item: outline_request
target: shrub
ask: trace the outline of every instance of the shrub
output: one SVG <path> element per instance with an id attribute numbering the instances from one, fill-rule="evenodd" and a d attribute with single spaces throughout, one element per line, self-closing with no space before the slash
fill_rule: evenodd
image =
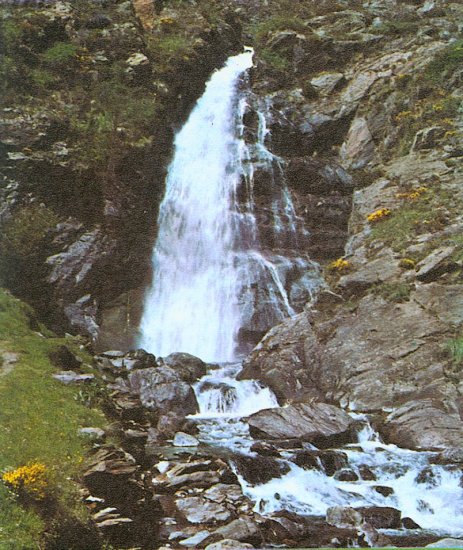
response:
<path id="1" fill-rule="evenodd" d="M 38 462 L 33 462 L 28 464 L 6 472 L 2 476 L 2 480 L 7 486 L 11 490 L 20 497 L 27 500 L 39 501 L 45 499 L 48 493 L 47 467 L 42 463 Z"/>

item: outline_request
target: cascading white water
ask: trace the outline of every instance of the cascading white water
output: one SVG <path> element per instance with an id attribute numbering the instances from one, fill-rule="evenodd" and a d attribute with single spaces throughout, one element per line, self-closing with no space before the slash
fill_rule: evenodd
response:
<path id="1" fill-rule="evenodd" d="M 239 290 L 238 271 L 235 266 L 237 230 L 235 216 L 235 192 L 241 177 L 241 154 L 242 142 L 237 134 L 238 86 L 241 74 L 252 66 L 252 52 L 248 51 L 229 59 L 225 67 L 212 76 L 202 96 L 181 131 L 176 136 L 174 157 L 168 171 L 165 197 L 161 205 L 158 224 L 159 232 L 153 255 L 153 285 L 147 297 L 140 329 L 142 334 L 141 346 L 161 356 L 175 351 L 188 352 L 208 361 L 229 361 L 234 359 L 237 332 L 239 328 L 240 316 L 237 302 Z"/>

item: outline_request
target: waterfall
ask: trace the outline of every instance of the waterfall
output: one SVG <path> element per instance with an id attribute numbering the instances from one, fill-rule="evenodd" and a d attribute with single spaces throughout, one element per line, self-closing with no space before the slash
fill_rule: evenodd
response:
<path id="1" fill-rule="evenodd" d="M 159 231 L 153 254 L 153 285 L 147 296 L 141 326 L 141 346 L 162 356 L 175 351 L 188 352 L 208 361 L 228 361 L 234 359 L 236 340 L 240 319 L 238 304 L 239 272 L 236 268 L 236 247 L 239 230 L 236 223 L 236 191 L 242 175 L 241 163 L 243 143 L 238 134 L 239 88 L 240 77 L 252 64 L 252 51 L 229 58 L 224 68 L 213 74 L 187 122 L 176 137 L 173 161 L 168 170 L 165 197 L 161 205 L 158 223 Z"/>
<path id="2" fill-rule="evenodd" d="M 252 50 L 230 58 L 222 69 L 214 73 L 186 123 L 176 136 L 173 159 L 168 169 L 165 196 L 161 204 L 158 222 L 158 234 L 153 253 L 153 283 L 146 297 L 140 330 L 141 334 L 140 346 L 157 355 L 165 356 L 172 352 L 188 352 L 207 361 L 230 362 L 249 350 L 268 329 L 292 315 L 309 299 L 314 288 L 320 285 L 319 267 L 297 251 L 304 246 L 298 241 L 305 236 L 303 225 L 298 222 L 284 179 L 282 161 L 267 150 L 266 105 L 257 106 L 258 123 L 256 144 L 245 143 L 243 117 L 248 107 L 246 91 L 242 85 L 244 73 L 252 66 Z M 253 188 L 255 170 L 267 172 L 270 203 L 257 213 Z M 259 224 L 265 228 L 259 232 Z"/>

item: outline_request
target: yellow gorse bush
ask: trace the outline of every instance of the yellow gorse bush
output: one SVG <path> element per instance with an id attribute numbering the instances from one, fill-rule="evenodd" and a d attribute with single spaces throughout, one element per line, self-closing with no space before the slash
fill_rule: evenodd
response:
<path id="1" fill-rule="evenodd" d="M 331 271 L 335 271 L 340 272 L 348 270 L 350 267 L 350 263 L 346 260 L 342 258 L 338 258 L 340 259 L 335 260 L 328 265 L 328 269 Z"/>
<path id="2" fill-rule="evenodd" d="M 41 500 L 45 498 L 47 494 L 48 483 L 47 476 L 47 470 L 45 465 L 38 462 L 34 462 L 17 468 L 14 470 L 8 471 L 2 474 L 2 480 L 11 490 L 17 494 L 24 494 L 36 500 Z"/>
<path id="3" fill-rule="evenodd" d="M 376 222 L 390 215 L 391 214 L 391 210 L 387 208 L 381 208 L 369 214 L 367 217 L 368 222 Z"/>

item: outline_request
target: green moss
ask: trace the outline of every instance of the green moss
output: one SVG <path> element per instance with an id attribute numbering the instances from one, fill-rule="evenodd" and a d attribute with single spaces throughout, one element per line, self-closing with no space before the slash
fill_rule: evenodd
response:
<path id="1" fill-rule="evenodd" d="M 18 361 L 10 372 L 4 374 L 0 371 L 0 470 L 16 468 L 30 461 L 39 461 L 46 465 L 51 477 L 54 496 L 68 514 L 80 518 L 85 517 L 86 511 L 80 505 L 76 486 L 72 480 L 78 477 L 82 461 L 88 445 L 78 434 L 78 429 L 83 426 L 104 426 L 104 417 L 97 409 L 90 409 L 82 405 L 78 398 L 78 390 L 61 384 L 51 376 L 55 370 L 48 358 L 49 351 L 64 343 L 78 351 L 73 341 L 55 338 L 46 338 L 34 332 L 30 327 L 31 309 L 4 291 L 0 291 L 0 351 L 15 352 L 18 356 Z M 0 487 L 0 548 L 38 548 L 44 524 L 37 510 L 26 510 L 20 507 L 4 487 Z"/>
<path id="2" fill-rule="evenodd" d="M 260 53 L 260 57 L 271 67 L 275 69 L 280 71 L 284 71 L 288 69 L 290 65 L 290 63 L 288 59 L 279 53 L 277 53 L 265 47 Z"/>
<path id="3" fill-rule="evenodd" d="M 58 69 L 67 68 L 69 63 L 74 60 L 77 53 L 77 48 L 74 44 L 67 42 L 58 42 L 46 50 L 42 55 L 43 60 L 46 65 L 54 69 Z"/>
<path id="4" fill-rule="evenodd" d="M 425 77 L 436 84 L 444 84 L 451 73 L 460 68 L 463 63 L 463 40 L 457 40 L 448 46 L 434 57 L 434 58 L 428 65 L 425 72 Z"/>
<path id="5" fill-rule="evenodd" d="M 463 336 L 460 336 L 448 341 L 446 347 L 450 355 L 451 359 L 453 363 L 456 367 L 461 367 L 463 364 Z"/>

